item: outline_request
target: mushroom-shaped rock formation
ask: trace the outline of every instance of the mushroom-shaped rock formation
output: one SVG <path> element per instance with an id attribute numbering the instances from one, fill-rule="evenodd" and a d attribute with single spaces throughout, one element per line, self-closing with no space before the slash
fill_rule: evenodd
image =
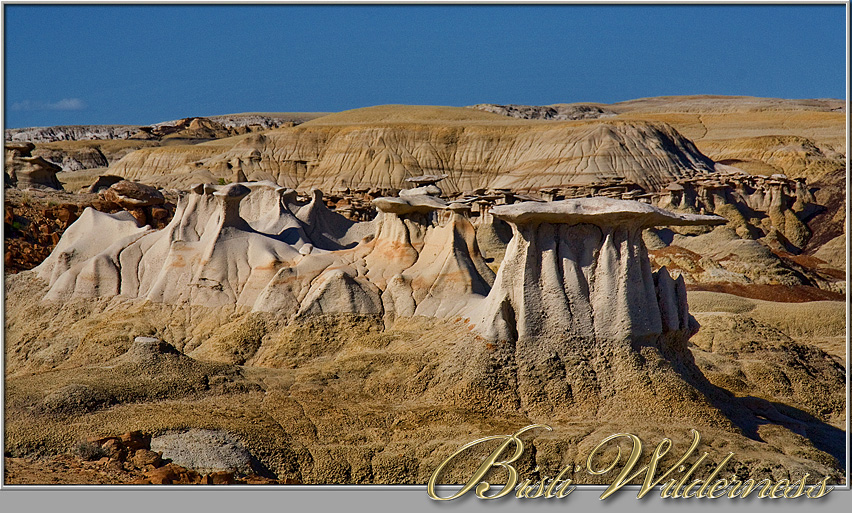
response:
<path id="1" fill-rule="evenodd" d="M 450 209 L 450 217 L 446 224 L 426 227 L 421 243 L 417 244 L 417 257 L 413 265 L 392 276 L 387 285 L 385 294 L 386 314 L 390 316 L 402 316 L 419 315 L 441 317 L 448 317 L 458 314 L 468 306 L 468 301 L 486 296 L 494 280 L 494 273 L 487 265 L 478 248 L 474 227 L 465 216 L 463 210 Z"/>
<path id="2" fill-rule="evenodd" d="M 117 204 L 123 208 L 129 209 L 161 204 L 165 202 L 164 196 L 155 188 L 148 185 L 121 179 L 120 181 L 115 182 L 100 194 L 106 200 Z"/>
<path id="3" fill-rule="evenodd" d="M 435 198 L 378 198 L 374 202 L 380 213 L 373 222 L 353 223 L 349 232 L 359 233 L 369 228 L 373 231 L 352 248 L 341 247 L 332 251 L 321 251 L 310 246 L 310 251 L 300 251 L 305 256 L 294 265 L 281 268 L 259 296 L 254 306 L 255 312 L 298 311 L 298 315 L 337 313 L 383 314 L 391 322 L 396 316 L 429 315 L 449 316 L 461 310 L 470 297 L 484 297 L 493 281 L 493 273 L 484 262 L 476 245 L 473 227 L 463 214 L 450 210 L 451 218 L 441 225 L 436 213 L 448 208 L 446 204 Z M 331 221 L 334 213 L 327 211 L 319 193 L 314 193 L 311 203 L 300 207 L 296 216 L 305 221 L 311 219 L 320 224 Z M 312 240 L 318 240 L 316 233 L 306 225 L 306 231 Z"/>
<path id="4" fill-rule="evenodd" d="M 400 191 L 399 194 L 400 197 L 408 197 L 412 196 L 421 195 L 439 196 L 442 194 L 442 190 L 435 185 L 431 184 L 423 186 L 417 187 L 410 189 L 405 189 Z"/>
<path id="5" fill-rule="evenodd" d="M 428 230 L 438 223 L 434 212 L 447 208 L 447 203 L 440 199 L 425 195 L 418 195 L 410 197 L 383 197 L 373 200 L 373 205 L 380 211 L 380 219 L 373 245 L 373 249 L 366 258 L 366 263 L 369 269 L 369 278 L 381 288 L 385 288 L 387 280 L 413 265 L 418 259 Z"/>
<path id="6" fill-rule="evenodd" d="M 492 288 L 484 301 L 472 305 L 468 312 L 477 332 L 486 339 L 503 346 L 512 346 L 522 404 L 528 411 L 535 411 L 538 400 L 546 398 L 541 404 L 555 405 L 569 401 L 572 394 L 585 396 L 584 404 L 597 401 L 599 394 L 591 392 L 590 386 L 613 387 L 613 381 L 602 377 L 603 368 L 593 369 L 597 365 L 607 365 L 605 353 L 615 352 L 628 359 L 643 346 L 651 347 L 671 360 L 683 357 L 686 340 L 698 327 L 687 311 L 684 279 L 672 280 L 664 268 L 654 274 L 642 237 L 642 230 L 649 227 L 671 225 L 717 225 L 726 222 L 722 217 L 672 213 L 640 202 L 601 198 L 584 198 L 542 203 L 523 203 L 493 207 L 490 213 L 512 225 L 513 235 Z M 574 376 L 569 381 L 544 379 L 549 376 Z M 597 380 L 589 378 L 588 373 L 599 374 Z"/>
<path id="7" fill-rule="evenodd" d="M 427 195 L 413 195 L 406 197 L 383 197 L 373 200 L 373 203 L 379 211 L 396 214 L 403 214 L 418 213 L 425 214 L 439 209 L 443 209 L 447 207 L 447 203 L 440 199 Z"/>
<path id="8" fill-rule="evenodd" d="M 404 197 L 423 194 L 435 196 L 441 196 L 443 192 L 436 184 L 438 182 L 448 177 L 450 175 L 444 174 L 438 175 L 423 175 L 406 178 L 404 182 L 413 183 L 416 187 L 409 189 L 404 189 L 399 192 L 399 196 Z"/>
<path id="9" fill-rule="evenodd" d="M 11 180 L 19 189 L 34 188 L 50 188 L 62 190 L 63 188 L 56 176 L 57 172 L 62 171 L 60 167 L 39 156 L 34 157 L 30 155 L 35 146 L 31 143 L 20 143 L 6 142 L 5 147 L 5 170 Z"/>
<path id="10" fill-rule="evenodd" d="M 450 175 L 444 174 L 439 175 L 423 175 L 406 178 L 405 181 L 414 184 L 418 187 L 433 185 L 444 179 Z"/>

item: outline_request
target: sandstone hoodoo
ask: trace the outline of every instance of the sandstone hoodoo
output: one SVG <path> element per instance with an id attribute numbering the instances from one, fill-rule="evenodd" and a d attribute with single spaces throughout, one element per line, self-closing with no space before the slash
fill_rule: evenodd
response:
<path id="1" fill-rule="evenodd" d="M 545 203 L 523 203 L 492 207 L 491 214 L 509 223 L 514 232 L 497 276 L 495 285 L 482 308 L 482 332 L 494 340 L 565 340 L 595 337 L 603 339 L 657 337 L 665 331 L 681 331 L 690 335 L 689 320 L 686 316 L 686 293 L 682 279 L 677 280 L 677 291 L 670 279 L 659 282 L 657 273 L 652 273 L 641 230 L 656 226 L 707 226 L 725 224 L 725 219 L 718 216 L 676 214 L 642 203 L 604 198 L 588 198 Z"/>
<path id="2" fill-rule="evenodd" d="M 407 315 L 441 312 L 447 315 L 458 311 L 465 302 L 465 294 L 486 294 L 494 275 L 477 251 L 474 228 L 462 211 L 450 209 L 445 201 L 429 195 L 376 199 L 374 203 L 381 213 L 374 221 L 355 223 L 327 209 L 318 190 L 308 204 L 297 203 L 295 192 L 270 183 L 248 183 L 223 186 L 197 185 L 180 203 L 170 224 L 160 232 L 140 227 L 128 214 L 110 215 L 87 209 L 81 222 L 69 229 L 54 253 L 36 271 L 50 283 L 49 298 L 120 295 L 128 298 L 143 297 L 157 302 L 211 306 L 235 305 L 257 311 L 301 314 L 308 312 Z M 132 202 L 153 202 L 146 192 L 121 182 L 107 190 Z"/>
<path id="3" fill-rule="evenodd" d="M 522 203 L 493 207 L 490 214 L 509 223 L 514 232 L 492 288 L 485 300 L 473 309 L 471 318 L 476 330 L 489 340 L 503 344 L 513 344 L 522 406 L 528 410 L 553 412 L 557 405 L 570 409 L 576 402 L 588 406 L 591 396 L 579 400 L 572 395 L 596 387 L 608 388 L 606 395 L 613 395 L 618 373 L 632 347 L 644 347 L 670 359 L 684 359 L 687 339 L 697 331 L 697 323 L 688 314 L 685 284 L 682 278 L 673 280 L 665 268 L 653 273 L 642 237 L 642 230 L 654 226 L 724 225 L 725 220 L 717 216 L 676 214 L 642 203 L 604 198 L 590 198 L 543 203 Z M 591 376 L 574 372 L 580 362 L 592 363 Z M 559 375 L 562 379 L 547 381 L 542 376 Z"/>
<path id="4" fill-rule="evenodd" d="M 18 189 L 24 189 L 36 187 L 62 190 L 62 185 L 55 175 L 62 168 L 40 157 L 30 155 L 35 146 L 31 143 L 7 143 L 5 145 L 5 171 Z"/>
<path id="5" fill-rule="evenodd" d="M 298 204 L 292 191 L 271 184 L 252 183 L 221 186 L 199 185 L 182 200 L 171 223 L 159 232 L 140 227 L 127 215 L 108 215 L 89 210 L 66 232 L 53 255 L 36 270 L 50 285 L 46 298 L 53 301 L 75 296 L 137 298 L 175 305 L 193 305 L 272 313 L 292 319 L 325 314 L 380 315 L 389 323 L 406 317 L 470 318 L 473 329 L 485 339 L 512 348 L 518 399 L 528 414 L 565 412 L 593 407 L 598 401 L 592 397 L 565 397 L 619 385 L 618 370 L 637 347 L 655 351 L 678 368 L 686 366 L 685 342 L 698 328 L 687 312 L 684 279 L 673 280 L 665 269 L 652 272 L 641 231 L 652 226 L 718 225 L 726 221 L 718 216 L 676 214 L 639 202 L 601 198 L 517 203 L 493 207 L 489 214 L 511 225 L 513 235 L 496 276 L 480 254 L 468 207 L 426 194 L 379 198 L 373 202 L 380 212 L 374 222 L 352 223 L 327 210 L 318 192 L 308 204 Z M 581 359 L 596 369 L 594 378 L 573 369 Z M 348 228 L 335 234 L 321 228 L 338 223 Z M 632 372 L 650 376 L 655 374 L 634 365 Z M 667 378 L 689 388 L 677 375 L 682 369 Z M 562 378 L 545 382 L 540 377 L 555 373 Z M 342 242 L 355 239 L 354 234 L 362 235 L 353 247 Z"/>

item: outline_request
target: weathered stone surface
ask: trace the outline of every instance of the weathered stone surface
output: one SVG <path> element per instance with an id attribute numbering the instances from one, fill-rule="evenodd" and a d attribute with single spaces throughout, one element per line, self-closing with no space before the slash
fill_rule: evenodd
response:
<path id="1" fill-rule="evenodd" d="M 10 181 L 20 189 L 25 189 L 35 187 L 43 187 L 62 190 L 62 186 L 56 177 L 56 173 L 60 171 L 60 167 L 47 161 L 41 157 L 30 155 L 35 146 L 30 143 L 7 143 L 5 145 L 5 172 L 10 176 Z"/>
<path id="2" fill-rule="evenodd" d="M 842 100 L 828 99 L 810 99 L 800 100 L 738 96 L 697 95 L 646 98 L 610 104 L 565 104 L 546 106 L 502 105 L 479 104 L 472 108 L 523 119 L 558 120 L 564 111 L 569 119 L 613 117 L 617 119 L 652 119 L 669 123 L 682 134 L 694 142 L 701 152 L 719 163 L 735 166 L 755 175 L 769 175 L 781 171 L 792 177 L 806 177 L 812 180 L 845 166 L 845 105 Z"/>
<path id="3" fill-rule="evenodd" d="M 586 223 L 601 226 L 630 225 L 639 228 L 647 228 L 655 226 L 695 226 L 724 224 L 726 219 L 716 216 L 677 214 L 642 203 L 604 198 L 585 198 L 558 202 L 531 203 L 497 206 L 491 209 L 491 213 L 496 217 L 515 224 L 559 223 L 566 224 L 577 224 Z"/>
<path id="4" fill-rule="evenodd" d="M 113 185 L 123 180 L 124 178 L 113 175 L 102 175 L 88 188 L 88 192 L 93 193 L 98 193 L 104 190 L 108 189 Z"/>
<path id="5" fill-rule="evenodd" d="M 107 189 L 100 194 L 105 200 L 113 202 L 124 208 L 137 208 L 161 204 L 165 202 L 163 195 L 156 188 L 140 183 L 122 180 L 113 184 Z"/>
<path id="6" fill-rule="evenodd" d="M 162 463 L 161 454 L 147 449 L 142 448 L 136 450 L 131 458 L 132 463 L 138 467 L 145 467 L 147 464 L 158 468 Z"/>
<path id="7" fill-rule="evenodd" d="M 409 196 L 394 198 L 378 198 L 373 200 L 373 204 L 381 211 L 395 214 L 428 213 L 441 209 L 447 208 L 447 204 L 442 200 L 426 194 L 417 194 Z"/>
<path id="8" fill-rule="evenodd" d="M 841 478 L 845 400 L 843 393 L 842 304 L 823 301 L 799 310 L 715 293 L 699 307 L 703 331 L 686 342 L 697 327 L 684 299 L 691 276 L 736 277 L 757 286 L 760 279 L 809 280 L 812 253 L 785 253 L 806 214 L 814 192 L 806 184 L 776 174 L 751 183 L 721 164 L 710 173 L 680 179 L 655 194 L 628 180 L 603 178 L 586 184 L 553 186 L 539 195 L 502 187 L 395 198 L 367 224 L 343 217 L 329 208 L 359 210 L 374 200 L 398 193 L 339 183 L 331 193 L 306 195 L 271 181 L 196 187 L 182 199 L 175 221 L 163 230 L 140 232 L 131 219 L 102 219 L 103 232 L 139 235 L 138 239 L 101 243 L 78 231 L 46 268 L 49 285 L 29 272 L 8 279 L 7 357 L 10 376 L 9 450 L 17 454 L 63 446 L 69 431 L 184 430 L 191 425 L 232 432 L 276 474 L 308 482 L 423 482 L 436 464 L 458 447 L 458 438 L 510 432 L 520 423 L 553 422 L 557 432 L 536 438 L 534 452 L 517 467 L 523 472 L 556 473 L 547 465 L 580 464 L 584 450 L 612 432 L 635 432 L 645 439 L 674 438 L 679 447 L 690 428 L 699 428 L 711 450 L 733 451 L 775 478 L 807 472 Z M 66 426 L 61 413 L 31 406 L 71 382 L 116 394 L 122 406 L 88 411 Z M 170 471 L 152 477 L 161 482 L 212 482 L 214 478 L 173 464 Z M 261 149 L 229 163 L 266 171 Z M 441 208 L 407 209 L 417 196 L 441 200 Z M 682 192 L 668 213 L 653 207 L 672 192 Z M 573 194 L 602 196 L 568 205 L 560 199 Z M 293 168 L 305 173 L 319 161 L 297 160 Z M 665 266 L 654 272 L 645 244 Z M 726 217 L 726 226 L 689 226 L 720 221 L 709 212 Z M 264 137 L 245 139 L 258 147 L 275 144 Z M 450 479 L 465 479 L 473 469 L 461 468 Z M 151 340 L 130 341 L 133 334 L 155 334 Z M 837 238 L 836 226 L 819 236 Z M 490 243 L 482 255 L 479 240 Z M 835 347 L 830 355 L 816 347 Z M 771 266 L 783 259 L 790 267 Z"/>
<path id="9" fill-rule="evenodd" d="M 105 168 L 110 164 L 105 156 L 97 147 L 85 147 L 70 149 L 43 148 L 39 147 L 33 152 L 34 156 L 39 156 L 52 163 L 60 167 L 64 172 L 96 168 Z"/>
<path id="10" fill-rule="evenodd" d="M 152 450 L 161 452 L 163 457 L 169 459 L 173 463 L 201 473 L 228 472 L 246 474 L 252 471 L 252 456 L 238 440 L 228 433 L 208 430 L 193 429 L 185 432 L 168 434 L 152 438 L 151 443 Z"/>

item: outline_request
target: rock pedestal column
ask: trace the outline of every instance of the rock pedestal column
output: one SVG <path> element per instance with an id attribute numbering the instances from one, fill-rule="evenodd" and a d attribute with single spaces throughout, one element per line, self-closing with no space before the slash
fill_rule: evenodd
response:
<path id="1" fill-rule="evenodd" d="M 663 355 L 682 350 L 697 325 L 688 313 L 683 279 L 673 280 L 665 269 L 653 273 L 641 233 L 644 228 L 668 225 L 716 225 L 726 222 L 722 217 L 672 213 L 643 203 L 605 198 L 584 198 L 544 203 L 524 203 L 494 207 L 490 213 L 511 225 L 514 233 L 490 293 L 471 315 L 476 331 L 485 338 L 499 344 L 513 344 L 522 404 L 544 394 L 547 398 L 544 404 L 560 404 L 573 394 L 571 383 L 551 379 L 564 375 L 579 375 L 569 369 L 609 352 L 629 353 L 643 346 L 656 347 Z"/>

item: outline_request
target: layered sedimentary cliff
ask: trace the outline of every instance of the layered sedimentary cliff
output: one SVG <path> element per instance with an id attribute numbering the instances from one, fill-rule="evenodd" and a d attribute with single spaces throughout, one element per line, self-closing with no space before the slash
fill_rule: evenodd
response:
<path id="1" fill-rule="evenodd" d="M 5 129 L 5 141 L 42 143 L 64 141 L 105 140 L 120 140 L 136 138 L 148 138 L 145 133 L 159 137 L 188 130 L 196 130 L 202 127 L 214 132 L 217 137 L 228 136 L 253 130 L 274 128 L 287 124 L 298 124 L 320 116 L 325 113 L 246 113 L 204 117 L 194 117 L 171 121 L 165 121 L 148 126 L 138 125 L 70 125 Z M 190 127 L 194 121 L 194 126 Z"/>
<path id="2" fill-rule="evenodd" d="M 472 112 L 465 109 L 396 107 L 397 115 L 408 114 L 408 122 L 385 121 L 387 115 L 373 116 L 372 108 L 321 118 L 297 127 L 234 139 L 232 147 L 223 152 L 224 141 L 183 154 L 168 148 L 144 150 L 129 155 L 110 168 L 114 174 L 168 186 L 203 172 L 229 181 L 238 171 L 251 180 L 269 180 L 288 187 L 304 189 L 315 187 L 325 190 L 352 187 L 402 187 L 405 178 L 425 174 L 448 174 L 443 188 L 450 192 L 489 187 L 509 187 L 515 189 L 536 189 L 568 183 L 589 183 L 608 178 L 622 178 L 656 191 L 675 178 L 688 177 L 713 171 L 713 163 L 696 150 L 693 144 L 666 124 L 610 122 L 606 121 L 549 123 L 513 121 L 490 114 L 458 119 L 441 119 Z"/>
<path id="3" fill-rule="evenodd" d="M 293 126 L 318 117 L 324 113 L 246 113 L 208 117 L 192 117 L 157 123 L 149 126 L 129 125 L 81 125 L 19 128 L 5 130 L 5 140 L 9 142 L 20 142 L 37 143 L 35 155 L 61 167 L 64 172 L 107 167 L 129 153 L 140 148 L 178 143 L 191 144 L 243 134 L 268 130 L 284 126 Z"/>
<path id="4" fill-rule="evenodd" d="M 44 142 L 86 140 L 96 140 L 127 139 L 138 131 L 139 127 L 134 125 L 71 125 L 67 126 L 33 127 L 24 128 L 5 129 L 5 141 Z"/>
<path id="5" fill-rule="evenodd" d="M 784 173 L 792 177 L 805 177 L 814 180 L 829 172 L 845 167 L 846 155 L 845 126 L 845 105 L 843 101 L 830 99 L 798 100 L 736 96 L 701 96 L 686 96 L 645 98 L 611 104 L 587 103 L 544 106 L 502 105 L 482 104 L 471 108 L 526 119 L 561 119 L 560 113 L 567 115 L 581 115 L 585 118 L 605 118 L 666 122 L 695 143 L 700 151 L 714 160 L 739 167 L 749 172 L 760 174 Z"/>

